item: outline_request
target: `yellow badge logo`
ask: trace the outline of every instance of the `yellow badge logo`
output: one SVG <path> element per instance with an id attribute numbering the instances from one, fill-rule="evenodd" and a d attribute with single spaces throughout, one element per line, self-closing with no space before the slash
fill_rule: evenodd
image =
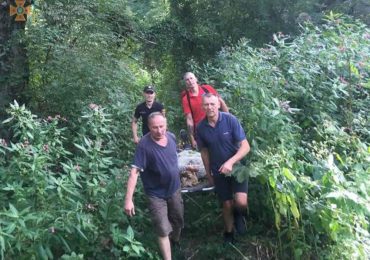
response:
<path id="1" fill-rule="evenodd" d="M 15 20 L 16 21 L 26 21 L 25 15 L 30 15 L 31 11 L 31 7 L 30 5 L 25 7 L 25 0 L 15 0 L 16 6 L 12 6 L 11 4 L 10 8 L 9 13 L 10 11 L 10 16 L 16 15 Z"/>

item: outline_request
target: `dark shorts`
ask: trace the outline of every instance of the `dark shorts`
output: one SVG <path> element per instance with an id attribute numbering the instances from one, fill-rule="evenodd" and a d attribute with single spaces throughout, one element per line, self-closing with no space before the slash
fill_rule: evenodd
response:
<path id="1" fill-rule="evenodd" d="M 213 177 L 214 179 L 215 189 L 219 199 L 222 201 L 233 200 L 234 196 L 234 194 L 240 192 L 244 193 L 248 193 L 248 180 L 246 180 L 240 183 L 232 176 L 226 176 L 222 174 L 217 174 Z"/>
<path id="2" fill-rule="evenodd" d="M 184 217 L 183 219 L 184 212 L 183 201 L 181 195 L 181 188 L 169 198 L 165 199 L 154 197 L 148 196 L 149 203 L 149 207 L 150 215 L 156 234 L 161 237 L 168 236 L 172 231 L 176 232 L 180 232 L 184 225 Z"/>

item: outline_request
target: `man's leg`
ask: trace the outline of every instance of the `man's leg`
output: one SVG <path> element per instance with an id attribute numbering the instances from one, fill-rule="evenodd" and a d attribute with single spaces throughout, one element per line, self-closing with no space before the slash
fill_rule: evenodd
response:
<path id="1" fill-rule="evenodd" d="M 231 181 L 231 177 L 226 177 L 222 175 L 217 175 L 213 177 L 217 195 L 219 199 L 222 204 L 222 213 L 224 224 L 224 232 L 223 237 L 225 245 L 229 243 L 234 243 L 233 220 L 233 195 Z"/>
<path id="2" fill-rule="evenodd" d="M 169 220 L 171 223 L 173 231 L 170 235 L 171 240 L 174 242 L 179 242 L 182 228 L 183 228 L 184 224 L 184 209 L 183 202 L 181 194 L 181 190 L 179 189 L 168 201 L 168 216 Z"/>
<path id="3" fill-rule="evenodd" d="M 225 228 L 225 232 L 232 232 L 233 230 L 233 202 L 232 200 L 228 200 L 223 202 L 223 208 L 222 210 L 224 222 Z"/>
<path id="4" fill-rule="evenodd" d="M 235 225 L 236 229 L 239 234 L 245 234 L 246 230 L 245 224 L 246 226 L 246 224 L 244 216 L 243 217 L 246 207 L 247 209 L 247 193 L 241 192 L 237 192 L 235 195 L 234 201 L 232 200 L 228 200 L 223 202 L 223 215 L 225 226 L 225 232 L 230 234 L 233 230 L 233 226 Z"/>
<path id="5" fill-rule="evenodd" d="M 247 208 L 248 197 L 247 193 L 243 192 L 239 192 L 235 193 L 235 201 L 234 205 L 236 209 L 243 211 Z"/>
<path id="6" fill-rule="evenodd" d="M 148 197 L 149 203 L 149 209 L 150 215 L 153 225 L 158 237 L 158 241 L 160 249 L 163 259 L 167 260 L 171 260 L 171 247 L 169 239 L 169 235 L 172 231 L 172 227 L 170 222 L 168 219 L 168 214 L 167 201 L 163 199 L 155 197 Z"/>
<path id="7" fill-rule="evenodd" d="M 158 241 L 161 253 L 164 260 L 171 260 L 171 248 L 170 243 L 169 236 L 161 237 L 160 235 L 158 238 Z"/>
<path id="8" fill-rule="evenodd" d="M 224 231 L 223 235 L 224 245 L 235 242 L 233 228 L 233 200 L 227 200 L 222 203 L 222 212 L 224 223 Z"/>
<path id="9" fill-rule="evenodd" d="M 247 193 L 243 192 L 237 192 L 236 194 L 235 192 L 234 207 L 233 213 L 234 215 L 234 223 L 236 230 L 240 235 L 244 235 L 246 232 L 246 222 L 244 216 L 245 210 L 247 207 L 247 201 L 248 197 Z"/>

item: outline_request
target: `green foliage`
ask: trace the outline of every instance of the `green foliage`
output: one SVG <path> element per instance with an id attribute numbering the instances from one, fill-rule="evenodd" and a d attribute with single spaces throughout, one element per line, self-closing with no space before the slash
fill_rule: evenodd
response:
<path id="1" fill-rule="evenodd" d="M 265 194 L 264 198 L 259 197 L 259 203 L 252 214 L 268 225 L 275 225 L 279 242 L 276 252 L 281 258 L 309 258 L 327 255 L 330 259 L 339 258 L 349 259 L 358 258 L 365 258 L 370 254 L 369 215 L 369 189 L 367 176 L 369 172 L 369 147 L 368 116 L 370 112 L 368 81 L 370 72 L 369 55 L 369 30 L 362 24 L 331 13 L 327 16 L 325 25 L 318 27 L 308 24 L 303 28 L 302 35 L 292 40 L 282 34 L 273 35 L 275 44 L 259 49 L 251 48 L 247 40 L 241 40 L 238 45 L 224 48 L 212 64 L 208 64 L 202 67 L 193 64 L 195 70 L 210 82 L 224 86 L 223 96 L 231 108 L 232 113 L 236 114 L 246 128 L 251 147 L 247 168 L 236 169 L 239 178 L 246 176 L 253 177 Z M 257 198 L 250 197 L 252 206 Z"/>
<path id="2" fill-rule="evenodd" d="M 302 11 L 309 19 L 320 20 L 311 18 L 311 14 L 318 16 L 324 9 L 318 0 L 304 1 L 256 1 L 252 0 L 244 1 L 224 1 L 206 0 L 202 1 L 186 0 L 177 0 L 168 2 L 169 7 L 163 7 L 166 13 L 169 8 L 169 15 L 150 23 L 150 27 L 145 32 L 146 37 L 154 44 L 146 44 L 143 49 L 146 55 L 145 65 L 160 71 L 171 69 L 175 70 L 172 74 L 162 73 L 172 78 L 171 85 L 176 84 L 181 74 L 190 69 L 185 63 L 191 59 L 201 63 L 205 63 L 216 55 L 224 46 L 237 43 L 242 37 L 250 39 L 252 45 L 259 46 L 271 41 L 271 34 L 278 32 L 290 33 L 294 34 L 298 32 L 299 25 L 302 21 L 298 19 Z"/>
<path id="3" fill-rule="evenodd" d="M 148 70 L 161 73 L 164 77 L 160 78 L 153 77 L 158 85 L 169 94 L 162 98 L 173 110 L 177 106 L 179 87 L 178 83 L 183 73 L 193 69 L 188 62 L 192 60 L 201 64 L 208 63 L 224 46 L 234 45 L 243 38 L 249 39 L 249 46 L 259 46 L 274 41 L 273 34 L 280 32 L 284 34 L 295 35 L 300 34 L 300 25 L 309 20 L 315 24 L 320 24 L 324 13 L 341 4 L 340 1 L 320 1 L 314 0 L 306 1 L 256 1 L 252 0 L 244 1 L 225 1 L 205 0 L 201 1 L 189 0 L 178 0 L 174 1 L 159 1 L 152 10 L 156 12 L 158 7 L 164 9 L 163 13 L 167 13 L 169 8 L 169 15 L 155 19 L 153 19 L 152 12 L 140 7 L 141 12 L 137 11 L 138 15 L 145 21 L 147 17 L 149 22 L 144 26 L 143 37 L 147 39 L 146 44 L 141 45 L 141 50 L 144 55 L 143 66 Z M 361 0 L 351 1 L 350 5 L 356 6 L 356 10 L 361 10 L 361 6 L 368 8 L 366 4 L 360 4 Z M 198 74 L 201 80 L 207 81 L 203 74 Z M 146 6 L 152 6 L 152 1 Z M 357 16 L 360 12 L 353 12 Z"/>
<path id="4" fill-rule="evenodd" d="M 124 177 L 122 169 L 127 170 L 123 165 L 122 160 L 111 158 L 112 151 L 116 151 L 114 129 L 111 125 L 111 116 L 102 108 L 93 104 L 85 111 L 78 125 L 68 126 L 76 132 L 75 136 L 70 135 L 64 118 L 58 116 L 54 118 L 39 119 L 28 111 L 24 106 L 20 106 L 15 102 L 8 111 L 11 117 L 3 122 L 12 128 L 14 135 L 12 141 L 1 139 L 0 154 L 6 160 L 0 160 L 1 175 L 0 188 L 1 207 L 0 212 L 0 251 L 2 260 L 22 256 L 26 258 L 47 259 L 59 258 L 66 259 L 80 259 L 85 257 L 102 258 L 107 256 L 124 258 L 133 256 L 153 259 L 154 254 L 144 249 L 143 245 L 134 238 L 134 234 L 123 212 Z M 68 139 L 72 139 L 74 144 L 70 149 Z"/>
<path id="5" fill-rule="evenodd" d="M 252 232 L 258 236 L 268 236 L 273 257 L 303 259 L 313 258 L 366 259 L 370 255 L 369 220 L 369 116 L 370 30 L 361 23 L 330 13 L 322 25 L 303 23 L 308 20 L 318 21 L 328 1 L 222 1 L 150 1 L 144 4 L 137 1 L 99 1 L 39 0 L 34 3 L 33 14 L 24 31 L 1 47 L 2 51 L 18 41 L 26 45 L 30 78 L 24 94 L 38 117 L 15 102 L 8 111 L 10 118 L 4 121 L 0 139 L 0 258 L 48 259 L 159 258 L 154 236 L 149 232 L 148 211 L 144 206 L 141 187 L 136 191 L 137 217 L 128 221 L 122 210 L 125 176 L 121 173 L 128 170 L 123 164 L 131 159 L 133 150 L 130 127 L 133 106 L 140 100 L 142 85 L 150 83 L 158 84 L 158 98 L 165 104 L 171 131 L 175 132 L 184 125 L 179 100 L 181 72 L 191 69 L 205 82 L 214 84 L 245 127 L 252 149 L 246 166 L 237 167 L 236 172 L 240 179 L 250 177 L 250 213 L 256 225 Z M 214 235 L 222 228 L 213 224 L 219 217 L 215 210 L 217 203 L 207 198 L 191 213 L 196 221 L 187 224 L 191 235 L 212 242 L 198 248 L 190 238 L 187 248 L 195 248 L 188 256 L 225 258 L 225 252 Z M 250 256 L 236 246 L 228 255 L 232 258 Z M 6 78 L 19 80 L 19 75 L 13 73 Z M 252 48 L 271 41 L 261 49 Z M 292 39 L 286 32 L 297 35 Z"/>
<path id="6" fill-rule="evenodd" d="M 68 118 L 81 111 L 83 107 L 92 102 L 106 105 L 112 101 L 110 93 L 117 90 L 128 92 L 127 90 L 136 88 L 133 81 L 136 61 L 131 60 L 132 47 L 133 41 L 131 35 L 134 25 L 130 18 L 125 1 L 112 1 L 108 2 L 96 1 L 36 1 L 32 22 L 28 24 L 26 38 L 31 73 L 30 84 L 28 90 L 31 100 L 31 106 L 44 114 L 62 114 Z M 118 15 L 117 10 L 122 10 Z"/>

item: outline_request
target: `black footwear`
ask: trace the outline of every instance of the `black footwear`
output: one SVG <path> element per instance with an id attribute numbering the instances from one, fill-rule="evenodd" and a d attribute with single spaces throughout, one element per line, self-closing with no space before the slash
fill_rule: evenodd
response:
<path id="1" fill-rule="evenodd" d="M 224 232 L 223 237 L 224 241 L 224 245 L 230 244 L 234 244 L 235 242 L 234 236 L 233 232 Z"/>
<path id="2" fill-rule="evenodd" d="M 246 221 L 244 217 L 240 212 L 236 211 L 234 211 L 234 225 L 236 230 L 239 235 L 243 235 L 246 234 Z"/>

